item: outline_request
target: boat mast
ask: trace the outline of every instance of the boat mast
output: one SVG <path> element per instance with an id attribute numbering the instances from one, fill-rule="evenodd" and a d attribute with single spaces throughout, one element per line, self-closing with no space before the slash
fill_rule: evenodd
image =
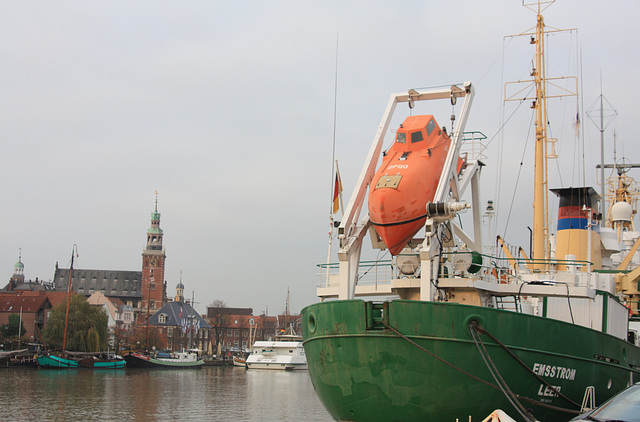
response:
<path id="1" fill-rule="evenodd" d="M 533 208 L 534 212 L 533 225 L 533 260 L 548 260 L 548 199 L 547 192 L 548 188 L 547 173 L 547 153 L 546 149 L 547 143 L 546 110 L 546 94 L 545 90 L 546 80 L 546 73 L 544 55 L 544 21 L 541 12 L 541 1 L 537 2 L 537 21 L 535 38 L 532 37 L 531 42 L 536 45 L 536 67 L 532 71 L 532 75 L 535 79 L 536 99 L 533 106 L 536 110 L 536 137 L 535 152 L 534 197 Z M 545 269 L 546 264 L 534 264 L 535 269 Z"/>
<path id="2" fill-rule="evenodd" d="M 75 243 L 72 248 L 71 262 L 69 276 L 67 296 L 67 300 L 65 320 L 65 324 L 62 350 L 64 351 L 66 348 L 67 331 L 69 311 L 71 289 L 73 269 L 74 257 L 74 251 L 77 256 L 77 246 Z"/>
<path id="3" fill-rule="evenodd" d="M 550 258 L 548 212 L 548 158 L 557 158 L 553 145 L 557 140 L 548 137 L 547 128 L 547 99 L 578 95 L 577 77 L 573 76 L 547 77 L 546 72 L 545 49 L 545 35 L 553 32 L 574 31 L 575 29 L 562 30 L 558 29 L 545 30 L 544 20 L 542 14 L 556 0 L 523 0 L 523 5 L 537 14 L 537 21 L 535 32 L 522 33 L 515 36 L 527 35 L 531 37 L 530 43 L 535 45 L 535 65 L 531 72 L 532 80 L 509 82 L 505 85 L 505 101 L 512 101 L 533 100 L 532 107 L 536 112 L 535 133 L 536 137 L 535 152 L 533 219 L 532 242 L 533 249 L 532 264 L 533 271 L 543 271 L 547 269 Z M 522 98 L 519 94 L 523 92 L 522 90 L 507 95 L 507 86 L 513 85 L 517 86 L 523 83 L 535 85 L 536 96 Z M 575 80 L 575 89 L 560 86 L 557 82 L 565 79 Z M 546 92 L 550 83 L 555 92 L 550 93 Z"/>

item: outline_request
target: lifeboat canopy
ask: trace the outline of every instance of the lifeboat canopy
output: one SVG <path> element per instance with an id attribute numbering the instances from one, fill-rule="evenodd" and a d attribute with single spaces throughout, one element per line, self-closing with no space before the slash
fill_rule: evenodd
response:
<path id="1" fill-rule="evenodd" d="M 384 156 L 383 160 L 370 185 L 368 206 L 370 219 L 376 231 L 393 256 L 399 254 L 415 235 L 425 224 L 427 203 L 433 201 L 449 149 L 452 143 L 446 131 L 439 126 L 432 115 L 408 116 L 398 129 L 394 143 Z"/>

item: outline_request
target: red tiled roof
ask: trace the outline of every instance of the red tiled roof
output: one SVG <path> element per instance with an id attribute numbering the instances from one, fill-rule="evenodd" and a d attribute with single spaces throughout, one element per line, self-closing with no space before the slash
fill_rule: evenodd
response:
<path id="1" fill-rule="evenodd" d="M 49 299 L 52 305 L 52 307 L 54 307 L 63 302 L 66 301 L 67 296 L 68 292 L 46 292 L 46 295 Z M 72 295 L 74 294 L 76 293 L 72 293 Z"/>
<path id="2" fill-rule="evenodd" d="M 19 295 L 14 296 L 2 295 L 0 298 L 0 312 L 5 312 L 18 313 L 22 310 L 23 313 L 35 313 L 47 305 L 48 300 L 46 296 L 33 296 L 29 295 L 25 296 Z"/>
<path id="3" fill-rule="evenodd" d="M 110 297 L 107 298 L 118 308 L 126 304 L 124 301 L 118 298 Z"/>

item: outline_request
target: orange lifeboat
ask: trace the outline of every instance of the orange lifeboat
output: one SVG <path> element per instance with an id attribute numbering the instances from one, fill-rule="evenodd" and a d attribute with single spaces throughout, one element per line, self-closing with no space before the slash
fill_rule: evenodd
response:
<path id="1" fill-rule="evenodd" d="M 370 219 L 380 237 L 392 255 L 397 255 L 424 225 L 426 220 L 426 204 L 433 201 L 442 171 L 451 143 L 449 136 L 439 126 L 432 115 L 409 116 L 398 129 L 394 144 L 385 154 L 382 164 L 376 173 L 370 186 L 368 207 Z"/>

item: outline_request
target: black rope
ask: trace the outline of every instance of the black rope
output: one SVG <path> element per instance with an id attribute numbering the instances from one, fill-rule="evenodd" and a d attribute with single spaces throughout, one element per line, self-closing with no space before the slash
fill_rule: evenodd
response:
<path id="1" fill-rule="evenodd" d="M 559 396 L 564 399 L 571 404 L 579 408 L 582 406 L 577 403 L 569 398 L 554 387 L 537 374 L 505 345 L 496 338 L 490 333 L 476 324 L 472 323 L 470 329 L 475 331 L 481 334 L 486 334 L 488 337 L 502 348 L 522 366 L 531 374 L 534 376 L 547 387 L 553 390 Z"/>
<path id="2" fill-rule="evenodd" d="M 427 217 L 427 213 L 418 217 L 408 220 L 398 222 L 390 223 L 378 223 L 371 221 L 372 225 L 380 227 L 388 227 L 401 225 L 411 223 Z"/>
<path id="3" fill-rule="evenodd" d="M 486 385 L 495 389 L 499 389 L 499 387 L 472 374 L 450 363 L 436 355 L 430 351 L 424 348 L 412 340 L 389 325 L 383 320 L 382 322 L 385 327 L 390 330 L 394 333 L 399 337 L 407 341 L 414 346 L 428 354 L 437 360 L 469 377 Z"/>
<path id="4" fill-rule="evenodd" d="M 391 326 L 383 320 L 382 324 L 388 329 L 398 336 L 442 363 L 463 374 L 487 386 L 495 389 L 501 391 L 500 387 L 491 383 L 472 374 L 452 364 L 421 346 Z M 519 399 L 535 405 L 547 408 L 556 411 L 573 414 L 577 415 L 581 413 L 579 410 L 568 409 L 547 404 L 531 398 L 513 393 Z M 546 385 L 550 385 L 547 383 L 534 373 L 516 356 L 512 354 L 522 364 L 539 379 Z M 482 334 L 486 334 L 499 345 L 502 344 L 489 334 L 486 330 L 482 330 Z M 579 407 L 577 404 L 558 392 L 559 396 L 564 398 Z M 506 350 L 512 353 L 507 348 Z"/>
<path id="5" fill-rule="evenodd" d="M 536 421 L 536 419 L 518 400 L 516 396 L 508 386 L 491 358 L 482 341 L 479 335 L 479 332 L 475 330 L 475 323 L 471 323 L 469 329 L 480 354 L 487 367 L 494 379 L 496 383 L 500 388 L 505 396 L 520 415 L 527 421 Z"/>

